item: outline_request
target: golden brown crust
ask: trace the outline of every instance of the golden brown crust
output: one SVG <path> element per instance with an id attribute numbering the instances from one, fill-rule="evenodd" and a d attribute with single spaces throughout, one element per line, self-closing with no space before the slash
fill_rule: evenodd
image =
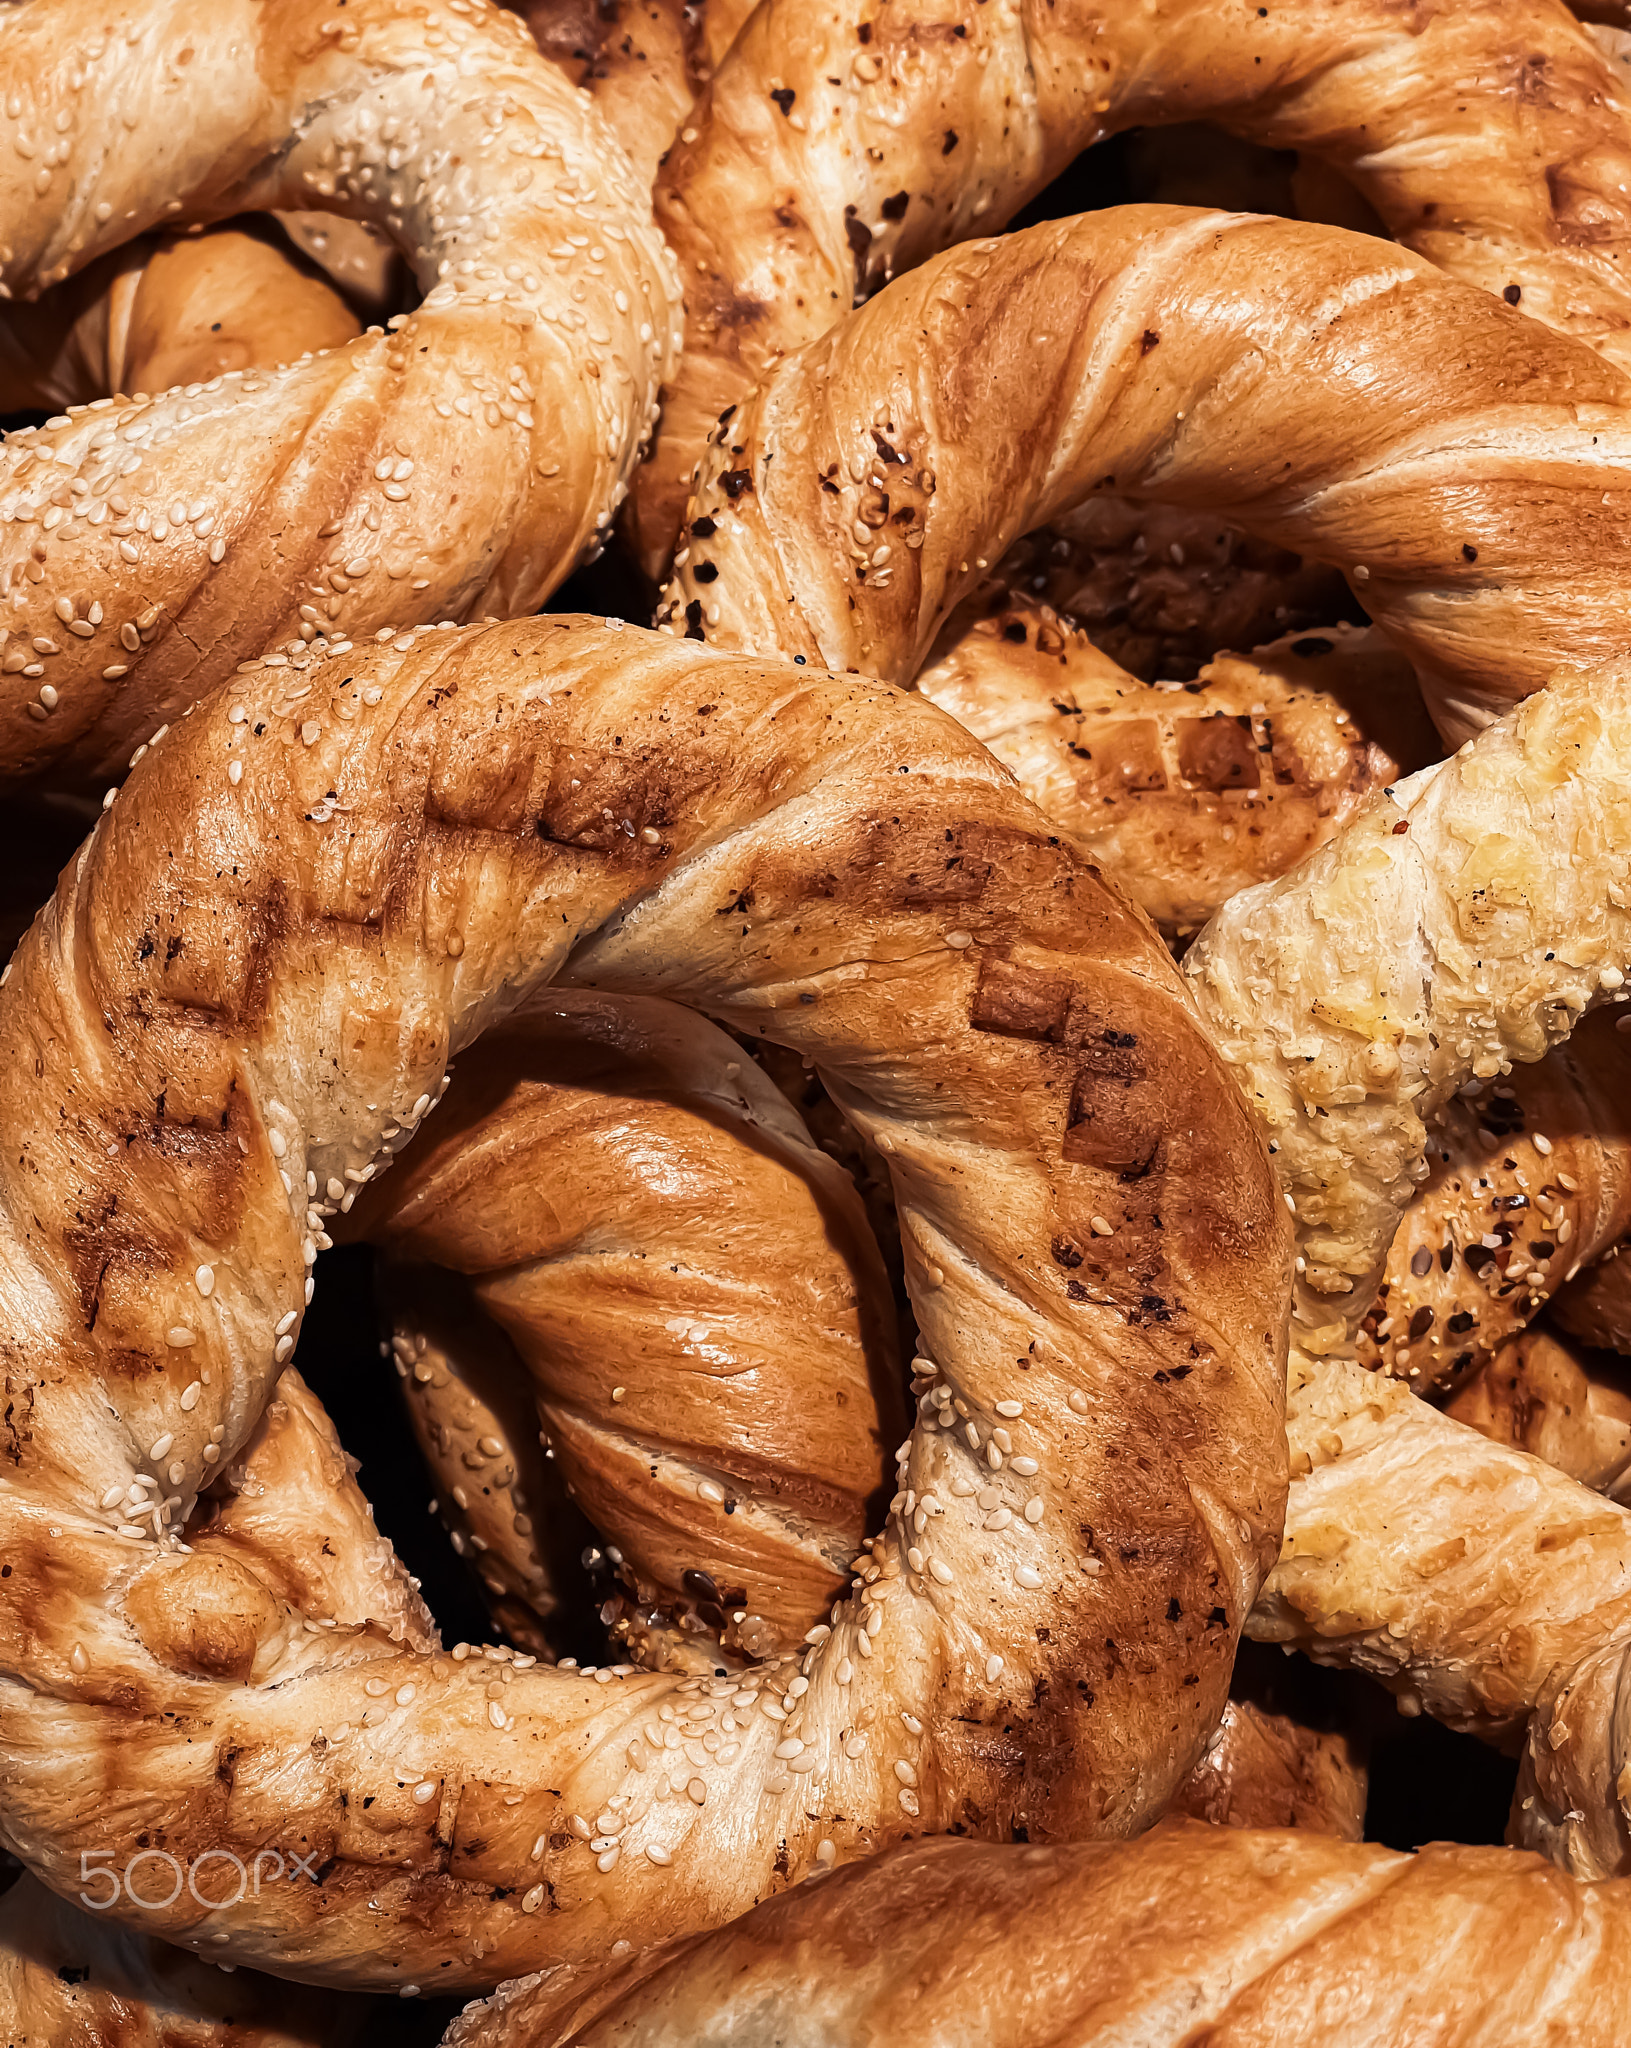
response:
<path id="1" fill-rule="evenodd" d="M 797 1642 L 847 1583 L 851 1560 L 889 1494 L 883 1481 L 906 1424 L 889 1283 L 852 1183 L 813 1143 L 790 1107 L 733 1039 L 694 1014 L 660 1002 L 559 993 L 487 1037 L 479 1065 L 454 1080 L 431 1135 L 353 1211 L 353 1225 L 395 1253 L 459 1271 L 529 1377 L 538 1413 L 558 1480 L 622 1559 L 638 1599 L 684 1610 L 759 1657 Z M 531 1560 L 533 1529 L 516 1530 L 506 1473 L 525 1457 L 531 1494 L 544 1463 L 488 1414 L 459 1427 L 445 1414 L 438 1435 L 437 1471 L 472 1502 L 483 1485 L 500 1485 L 511 1525 L 483 1513 L 482 1551 L 512 1558 L 526 1583 L 551 1576 Z M 433 1372 L 407 1380 L 422 1404 L 445 1398 L 448 1331 Z M 484 1342 L 474 1330 L 459 1349 L 467 1356 Z"/>
<path id="2" fill-rule="evenodd" d="M 1621 1498 L 1631 1457 L 1631 1382 L 1622 1363 L 1610 1353 L 1588 1351 L 1542 1325 L 1525 1331 L 1501 1345 L 1446 1405 L 1445 1412 L 1495 1441 L 1528 1451 L 1585 1485 Z"/>
<path id="3" fill-rule="evenodd" d="M 1287 1223 L 1251 1113 L 1205 1040 L 1158 938 L 1028 804 L 981 747 L 930 706 L 871 682 L 734 660 L 660 637 L 563 617 L 412 636 L 343 658 L 297 650 L 243 674 L 150 749 L 20 949 L 0 1001 L 12 1453 L 0 1514 L 13 1575 L 0 1614 L 7 1840 L 60 1886 L 86 1847 L 114 1847 L 161 1816 L 175 1854 L 282 1838 L 329 1865 L 319 1894 L 285 1888 L 224 1915 L 229 1954 L 330 1981 L 473 1983 L 654 1931 L 713 1923 L 814 1866 L 924 1827 L 1057 1836 L 1135 1829 L 1167 1800 L 1220 1715 L 1235 1635 L 1279 1523 Z M 200 1559 L 116 1530 L 111 1501 L 157 1460 L 156 1530 L 188 1516 L 212 1440 L 237 1455 L 295 1338 L 304 1284 L 338 1182 L 408 1143 L 455 1052 L 550 978 L 685 1001 L 809 1055 L 891 1165 L 929 1381 L 864 1578 L 804 1654 L 719 1681 L 547 1670 L 413 1652 L 376 1621 L 306 1631 L 270 1587 L 246 1684 L 178 1671 L 192 1647 L 134 1627 L 130 1598 Z M 180 1906 L 148 1924 L 183 1938 L 196 1924 Z M 667 1738 L 663 1709 L 720 1739 Z"/>
<path id="4" fill-rule="evenodd" d="M 950 2038 L 1006 2043 L 1006 2048 L 1193 2048 L 1392 2048 L 1407 2040 L 1427 2048 L 1619 2048 L 1631 2019 L 1626 1886 L 1576 1886 L 1533 1856 L 1440 1844 L 1413 1855 L 1306 1834 L 1207 1828 L 1191 1822 L 1162 1827 L 1130 1844 L 1041 1848 L 934 1841 L 899 1849 L 769 1902 L 728 1928 L 575 1976 L 565 1971 L 506 1988 L 487 2006 L 469 2008 L 447 2037 L 452 2048 L 651 2048 L 677 2041 L 775 2041 L 782 2048 L 933 2048 Z"/>
<path id="5" fill-rule="evenodd" d="M 156 392 L 242 370 L 291 362 L 306 351 L 338 348 L 360 332 L 361 323 L 320 266 L 303 255 L 272 215 L 257 215 L 191 235 L 146 235 L 112 252 L 32 303 L 13 302 L 0 309 L 0 410 L 59 409 L 124 392 Z"/>
<path id="6" fill-rule="evenodd" d="M 0 2033 L 11 2048 L 344 2048 L 359 2037 L 370 2017 L 367 2000 L 308 1989 L 248 1970 L 225 1975 L 210 1962 L 61 1900 L 24 1874 L 0 1898 Z M 137 1873 L 137 1884 L 161 1895 L 171 1878 L 160 1854 Z M 96 1902 L 107 1897 L 106 1869 L 88 1883 L 84 1896 Z M 230 1889 L 231 1872 L 217 1867 L 200 1881 L 207 1886 L 211 1875 Z"/>
<path id="7" fill-rule="evenodd" d="M 542 54 L 576 85 L 589 92 L 623 146 L 643 186 L 649 186 L 693 99 L 704 87 L 753 8 L 754 0 L 501 0 L 526 23 Z"/>
<path id="8" fill-rule="evenodd" d="M 1166 0 L 1134 8 L 1086 0 L 1005 8 L 895 0 L 885 16 L 864 0 L 811 9 L 799 0 L 775 0 L 757 10 L 697 112 L 695 140 L 674 152 L 658 185 L 658 216 L 680 260 L 687 294 L 686 353 L 665 397 L 658 451 L 636 479 L 642 558 L 655 579 L 673 546 L 693 468 L 715 423 L 789 353 L 821 336 L 864 294 L 969 235 L 994 233 L 1082 149 L 1118 129 L 1201 119 L 1325 161 L 1353 182 L 1400 240 L 1448 272 L 1493 292 L 1517 291 L 1530 314 L 1621 356 L 1631 313 L 1624 277 L 1631 94 L 1622 75 L 1556 0 L 1421 4 L 1402 11 L 1390 0 L 1307 0 L 1293 8 L 1219 10 L 1212 0 Z"/>
<path id="9" fill-rule="evenodd" d="M 519 22 L 495 8 L 431 0 L 355 0 L 342 21 L 320 0 L 231 0 L 202 12 L 185 0 L 106 11 L 97 0 L 30 0 L 5 18 L 7 70 L 30 83 L 31 118 L 64 135 L 65 165 L 8 152 L 0 192 L 7 292 L 29 297 L 156 225 L 318 202 L 381 227 L 411 259 L 423 300 L 405 322 L 288 366 L 86 409 L 8 439 L 0 456 L 0 591 L 8 640 L 0 671 L 0 777 L 104 784 L 153 726 L 179 715 L 203 685 L 295 630 L 338 638 L 396 624 L 534 607 L 605 529 L 653 413 L 657 380 L 672 340 L 673 269 L 633 175 L 601 117 L 537 53 Z M 86 105 L 119 107 L 121 148 L 105 152 L 81 123 Z"/>
<path id="10" fill-rule="evenodd" d="M 970 621 L 968 605 L 952 615 L 915 686 L 987 743 L 1041 808 L 1090 852 L 1169 935 L 1188 936 L 1239 889 L 1281 874 L 1336 833 L 1369 797 L 1438 753 L 1412 670 L 1375 632 L 1338 627 L 1207 662 L 1195 683 L 1144 685 L 1109 662 L 1085 634 L 1036 601 L 1009 595 L 1005 604 Z"/>
<path id="11" fill-rule="evenodd" d="M 686 538 L 659 617 L 670 631 L 909 681 L 947 614 L 1018 534 L 1102 489 L 1208 511 L 1349 572 L 1370 614 L 1416 666 L 1440 731 L 1457 738 L 1544 680 L 1560 662 L 1612 658 L 1621 648 L 1620 517 L 1631 447 L 1622 376 L 1599 357 L 1387 244 L 1308 224 L 1141 207 L 1111 210 L 956 249 L 902 278 L 832 333 L 787 360 L 733 414 L 705 455 Z"/>
<path id="12" fill-rule="evenodd" d="M 1585 1019 L 1568 1040 L 1536 1063 L 1517 1066 L 1507 1077 L 1468 1082 L 1439 1112 L 1427 1137 L 1427 1173 L 1389 1246 L 1384 1279 L 1358 1333 L 1356 1354 L 1362 1363 L 1408 1378 L 1417 1393 L 1443 1392 L 1485 1369 L 1496 1354 L 1581 1267 L 1620 1241 L 1631 1223 L 1631 1043 L 1618 1027 L 1628 1012 L 1616 1003 Z"/>
<path id="13" fill-rule="evenodd" d="M 1367 1778 L 1358 1745 L 1344 1732 L 1319 1730 L 1289 1715 L 1272 1713 L 1248 1701 L 1231 1700 L 1208 1749 L 1172 1802 L 1169 1812 L 1212 1824 L 1241 1828 L 1301 1828 L 1358 1842 L 1363 1836 Z"/>

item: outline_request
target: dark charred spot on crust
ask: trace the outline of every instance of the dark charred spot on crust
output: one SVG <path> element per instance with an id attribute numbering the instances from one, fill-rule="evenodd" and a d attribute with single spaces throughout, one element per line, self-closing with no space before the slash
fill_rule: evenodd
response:
<path id="1" fill-rule="evenodd" d="M 752 472 L 746 468 L 735 468 L 722 473 L 718 480 L 728 499 L 734 502 L 752 488 Z"/>
<path id="2" fill-rule="evenodd" d="M 857 211 L 853 205 L 846 205 L 844 211 L 844 225 L 846 238 L 854 260 L 854 296 L 857 304 L 864 298 L 866 291 L 868 258 L 873 238 L 870 228 L 858 218 Z"/>
<path id="3" fill-rule="evenodd" d="M 909 203 L 909 193 L 904 189 L 884 199 L 880 207 L 880 212 L 883 219 L 893 223 L 898 223 L 904 219 Z"/>
<path id="4" fill-rule="evenodd" d="M 771 90 L 768 96 L 779 108 L 784 118 L 789 116 L 796 99 L 796 92 L 790 88 L 783 87 Z"/>

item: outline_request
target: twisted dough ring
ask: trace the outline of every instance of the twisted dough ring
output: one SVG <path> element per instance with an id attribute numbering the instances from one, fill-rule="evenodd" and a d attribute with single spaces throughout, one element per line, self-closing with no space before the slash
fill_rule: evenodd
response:
<path id="1" fill-rule="evenodd" d="M 730 1927 L 588 1971 L 545 1972 L 468 2011 L 447 2036 L 447 2048 L 657 2048 L 676 2041 L 774 2040 L 780 2048 L 939 2048 L 946 2040 L 997 2040 L 1012 2048 L 1364 2048 L 1552 2048 L 1620 2048 L 1631 2003 L 1631 1897 L 1624 1886 L 1576 1887 L 1534 1858 L 1440 1844 L 1415 1856 L 1296 1834 L 1209 1829 L 1186 1823 L 1161 1827 L 1133 1844 L 1019 1847 L 936 1840 L 898 1849 L 769 1902 Z"/>
<path id="2" fill-rule="evenodd" d="M 107 402 L 7 442 L 0 456 L 0 617 L 8 636 L 0 674 L 0 775 L 103 780 L 155 724 L 178 714 L 208 677 L 296 630 L 338 638 L 392 623 L 535 606 L 606 523 L 652 416 L 657 379 L 673 338 L 672 266 L 614 141 L 587 103 L 539 59 L 519 23 L 491 7 L 440 0 L 359 0 L 342 18 L 314 1 L 233 0 L 202 15 L 187 0 L 109 11 L 84 0 L 11 8 L 0 28 L 15 134 L 0 195 L 4 288 L 23 295 L 52 284 L 155 223 L 314 203 L 379 224 L 410 254 L 425 301 L 405 323 L 276 372 L 230 375 L 150 401 Z M 120 149 L 103 152 L 85 118 L 91 106 L 119 108 Z"/>
<path id="3" fill-rule="evenodd" d="M 666 396 L 657 447 L 635 482 L 642 559 L 655 579 L 673 546 L 692 471 L 711 428 L 789 353 L 821 337 L 862 293 L 972 233 L 996 231 L 1082 148 L 1122 127 L 1201 118 L 1326 159 L 1356 183 L 1394 234 L 1444 269 L 1494 292 L 1521 291 L 1527 311 L 1616 355 L 1625 353 L 1631 298 L 1623 271 L 1630 233 L 1631 94 L 1615 68 L 1557 0 L 1418 5 L 1404 15 L 1387 0 L 1319 0 L 1271 9 L 1209 0 L 1152 0 L 1136 9 L 1075 1 L 946 6 L 943 0 L 849 0 L 817 10 L 781 0 L 759 8 L 737 41 L 658 185 L 657 215 L 679 258 L 687 297 L 687 347 Z"/>
<path id="4" fill-rule="evenodd" d="M 1375 620 L 1415 663 L 1440 732 L 1456 738 L 1542 682 L 1560 660 L 1611 655 L 1622 648 L 1630 443 L 1624 378 L 1601 359 L 1405 253 L 1339 229 L 1140 206 L 958 248 L 897 281 L 831 335 L 784 362 L 719 432 L 700 473 L 687 540 L 659 616 L 669 630 L 909 681 L 951 606 L 1014 536 L 1097 489 L 1203 508 L 1345 569 Z"/>
<path id="5" fill-rule="evenodd" d="M 1 1003 L 13 1305 L 6 1369 L 14 1461 L 0 1496 L 11 1575 L 0 1603 L 7 1840 L 59 1889 L 77 1878 L 77 1855 L 159 1826 L 175 1855 L 298 1837 L 329 1865 L 321 1891 L 248 1901 L 210 1919 L 233 1955 L 327 1981 L 473 1983 L 657 1927 L 716 1921 L 824 1859 L 921 1827 L 1126 1832 L 1160 1807 L 1218 1720 L 1234 1639 L 1278 1519 L 1286 1217 L 1248 1110 L 1206 1047 L 1159 943 L 951 722 L 879 685 L 732 661 L 639 633 L 544 620 L 464 634 L 423 632 L 359 658 L 310 651 L 217 694 L 151 750 L 20 949 Z M 694 1002 L 817 1059 L 840 1101 L 891 1160 L 918 1323 L 935 1365 L 873 1564 L 805 1655 L 720 1681 L 463 1665 L 371 1627 L 304 1630 L 296 1606 L 239 1569 L 172 1548 L 204 1474 L 246 1433 L 291 1345 L 327 1189 L 403 1143 L 430 1106 L 447 1055 L 550 976 Z M 674 1790 L 664 1712 L 732 1734 Z M 184 1901 L 144 1925 L 197 1941 L 204 1916 Z M 1011 1507 L 1006 1527 L 973 1504 L 992 1473 Z M 116 1517 L 143 1474 L 155 1505 Z"/>

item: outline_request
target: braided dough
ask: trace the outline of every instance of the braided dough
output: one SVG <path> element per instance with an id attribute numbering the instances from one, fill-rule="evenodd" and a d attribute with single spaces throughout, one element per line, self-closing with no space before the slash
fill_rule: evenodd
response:
<path id="1" fill-rule="evenodd" d="M 1268 1128 L 1299 1234 L 1289 1429 L 1293 1481 L 1281 1557 L 1250 1624 L 1253 1634 L 1366 1670 L 1448 1723 L 1525 1747 L 1512 1833 L 1583 1877 L 1631 1871 L 1631 1831 L 1619 1798 L 1626 1755 L 1616 1697 L 1631 1644 L 1631 1514 L 1543 1463 L 1446 1419 L 1394 1381 L 1348 1362 L 1397 1221 L 1426 1171 L 1426 1119 L 1469 1079 L 1489 1082 L 1563 1038 L 1590 1003 L 1621 992 L 1631 941 L 1626 912 L 1631 783 L 1624 739 L 1631 670 L 1561 676 L 1454 758 L 1400 784 L 1293 876 L 1243 893 L 1222 911 L 1186 957 L 1185 974 L 1225 1056 L 1243 1076 Z"/>
<path id="2" fill-rule="evenodd" d="M 1457 738 L 1543 682 L 1560 661 L 1611 657 L 1621 649 L 1630 440 L 1622 375 L 1595 355 L 1386 244 L 1307 224 L 1141 207 L 1112 210 L 953 250 L 898 281 L 831 334 L 784 361 L 719 430 L 702 466 L 686 540 L 659 617 L 668 629 L 726 645 L 799 655 L 905 682 L 917 672 L 945 615 L 1016 536 L 1099 489 L 1207 510 L 1290 549 L 1342 565 L 1375 620 L 1416 666 L 1440 732 Z"/>
<path id="3" fill-rule="evenodd" d="M 329 1866 L 320 1895 L 287 1887 L 213 1918 L 232 1956 L 335 1982 L 480 1984 L 534 1961 L 724 1918 L 811 1867 L 924 1827 L 1060 1835 L 1137 1829 L 1183 1779 L 1220 1715 L 1235 1636 L 1279 1527 L 1287 1218 L 1248 1108 L 1207 1045 L 1155 934 L 1046 825 L 985 751 L 933 708 L 874 683 L 731 660 L 658 637 L 557 618 L 263 664 L 150 749 L 22 945 L 0 1002 L 9 1278 L 11 1469 L 0 1512 L 13 1578 L 0 1614 L 6 1839 L 50 1882 L 161 1819 L 174 1854 L 298 1837 Z M 816 1059 L 836 1097 L 890 1161 L 926 1366 L 889 1521 L 865 1577 L 805 1652 L 722 1680 L 531 1669 L 422 1651 L 383 1554 L 375 1605 L 314 1629 L 245 1563 L 174 1547 L 212 1458 L 230 1463 L 286 1357 L 328 1208 L 428 1113 L 446 1058 L 549 978 L 690 1002 Z M 158 1494 L 130 1536 L 112 1511 L 141 1473 Z M 669 1759 L 664 1710 L 719 1737 Z M 198 1940 L 196 1915 L 180 1906 L 146 1930 Z"/>
<path id="4" fill-rule="evenodd" d="M 1012 1847 L 943 1840 L 905 1846 L 774 1900 L 714 1936 L 672 1943 L 591 1972 L 554 1972 L 504 1988 L 487 2006 L 471 2007 L 446 2037 L 449 2048 L 653 2048 L 677 2041 L 772 2040 L 781 2048 L 936 2048 L 947 2039 L 1002 2042 L 1005 2048 L 1303 2048 L 1389 2048 L 1406 2041 L 1442 2048 L 1620 2048 L 1631 2007 L 1631 1887 L 1576 1887 L 1538 1860 L 1504 1851 L 1436 1845 L 1415 1856 L 1303 1834 L 1207 1828 L 1192 1822 L 1164 1826 L 1129 1844 Z"/>
<path id="5" fill-rule="evenodd" d="M 1631 312 L 1626 279 L 1631 173 L 1631 93 L 1622 74 L 1557 0 L 1398 7 L 1388 0 L 1300 0 L 1296 7 L 1219 7 L 1214 0 L 1153 0 L 1146 6 L 945 4 L 945 0 L 840 0 L 814 11 L 795 0 L 769 0 L 743 31 L 657 186 L 657 215 L 680 261 L 687 297 L 686 349 L 665 397 L 659 445 L 636 484 L 642 560 L 655 579 L 672 549 L 693 468 L 716 421 L 792 352 L 822 336 L 865 293 L 973 233 L 994 233 L 1080 151 L 1117 129 L 1199 119 L 1323 159 L 1354 184 L 1401 240 L 1444 270 L 1495 293 L 1518 294 L 1527 312 L 1622 359 Z"/>
<path id="6" fill-rule="evenodd" d="M 184 708 L 205 681 L 299 628 L 339 638 L 392 623 L 534 607 L 605 527 L 650 420 L 673 329 L 673 269 L 626 163 L 600 117 L 535 52 L 519 23 L 495 9 L 436 0 L 356 0 L 342 18 L 315 1 L 230 0 L 202 12 L 188 0 L 108 10 L 90 0 L 30 0 L 0 21 L 6 73 L 30 86 L 0 181 L 4 288 L 22 297 L 55 283 L 154 224 L 314 203 L 379 224 L 410 255 L 425 300 L 403 325 L 275 372 L 233 374 L 148 401 L 100 405 L 8 440 L 0 454 L 0 621 L 9 636 L 0 692 L 0 775 L 104 782 L 148 731 Z M 83 121 L 90 106 L 120 109 L 121 148 L 104 153 Z"/>

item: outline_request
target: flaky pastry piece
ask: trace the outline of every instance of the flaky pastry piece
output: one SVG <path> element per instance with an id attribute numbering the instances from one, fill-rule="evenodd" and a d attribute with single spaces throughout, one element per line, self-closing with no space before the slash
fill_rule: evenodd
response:
<path id="1" fill-rule="evenodd" d="M 489 2004 L 469 2008 L 446 2036 L 447 2048 L 651 2048 L 676 2042 L 772 2041 L 786 2048 L 936 2048 L 949 2040 L 1001 2042 L 1012 2048 L 1393 2048 L 1405 2041 L 1428 2048 L 1619 2048 L 1631 2023 L 1631 1887 L 1575 1885 L 1533 1856 L 1440 1844 L 1415 1855 L 1305 1834 L 1219 1829 L 1184 1821 L 1118 1845 L 1006 1846 L 939 1840 L 905 1846 L 770 1901 L 716 1934 L 506 1986 Z"/>
<path id="2" fill-rule="evenodd" d="M 852 1182 L 815 1144 L 786 1100 L 733 1038 L 690 1011 L 649 999 L 561 993 L 544 996 L 483 1041 L 481 1058 L 456 1076 L 430 1134 L 353 1209 L 349 1223 L 397 1258 L 424 1261 L 468 1277 L 472 1324 L 385 1287 L 404 1387 L 444 1498 L 513 1602 L 556 1578 L 537 1551 L 539 1516 L 513 1495 L 567 1492 L 621 1557 L 637 1599 L 685 1611 L 755 1655 L 796 1644 L 843 1590 L 906 1423 L 889 1282 Z M 495 1415 L 501 1376 L 520 1367 L 526 1429 Z M 419 1343 L 426 1310 L 437 1325 L 434 1358 Z M 538 1444 L 540 1425 L 554 1458 L 551 1487 Z M 482 1361 L 497 1326 L 499 1356 Z"/>
<path id="3" fill-rule="evenodd" d="M 1206 119 L 1258 142 L 1319 156 L 1359 189 L 1394 234 L 1436 265 L 1617 356 L 1628 328 L 1626 183 L 1631 176 L 1631 87 L 1558 0 L 1401 13 L 1387 0 L 1304 0 L 1299 6 L 1221 12 L 1213 0 L 996 9 L 934 0 L 846 0 L 815 10 L 797 0 L 769 0 L 742 32 L 658 182 L 657 215 L 679 258 L 686 292 L 686 351 L 665 395 L 658 448 L 635 482 L 642 560 L 655 579 L 673 548 L 690 482 L 710 430 L 789 354 L 819 338 L 869 291 L 973 234 L 996 232 L 1084 148 L 1118 129 Z M 1052 384 L 1067 323 L 1034 322 L 1050 339 L 1042 382 Z"/>
<path id="4" fill-rule="evenodd" d="M 0 20 L 0 59 L 29 94 L 0 183 L 0 283 L 11 297 L 33 296 L 150 229 L 268 208 L 326 208 L 379 226 L 411 260 L 422 303 L 399 324 L 298 363 L 89 407 L 9 438 L 0 454 L 0 623 L 26 662 L 0 675 L 0 777 L 103 783 L 147 733 L 185 708 L 207 679 L 302 627 L 340 637 L 406 622 L 533 608 L 605 529 L 651 420 L 676 321 L 674 270 L 633 173 L 600 115 L 538 53 L 518 21 L 494 7 L 439 0 L 356 0 L 342 15 L 315 0 L 226 0 L 202 13 L 187 0 L 106 10 L 88 0 L 26 0 Z M 88 114 L 116 107 L 121 147 L 103 150 Z"/>
<path id="5" fill-rule="evenodd" d="M 1189 935 L 1240 888 L 1281 874 L 1335 833 L 1372 794 L 1439 752 L 1412 669 L 1376 632 L 1344 626 L 1282 640 L 1246 656 L 1226 654 L 1206 664 L 1196 682 L 1149 686 L 1117 666 L 1078 628 L 1041 603 L 1012 594 L 994 610 L 983 611 L 979 595 L 952 614 L 915 686 L 984 741 L 1044 811 L 1086 848 L 1169 935 Z"/>
<path id="6" fill-rule="evenodd" d="M 1416 667 L 1439 731 L 1457 739 L 1545 680 L 1559 662 L 1611 658 L 1621 647 L 1631 429 L 1624 378 L 1600 357 L 1399 249 L 1339 230 L 1280 220 L 1125 207 L 962 247 L 923 265 L 779 367 L 714 431 L 659 621 L 672 632 L 910 681 L 950 611 L 1018 535 L 1101 490 L 1211 512 L 1292 550 L 1341 565 L 1373 618 Z"/>
<path id="7" fill-rule="evenodd" d="M 1137 1830 L 1189 1772 L 1222 1711 L 1234 1641 L 1280 1527 L 1289 1221 L 1249 1107 L 1206 1039 L 1158 936 L 1024 798 L 990 754 L 932 706 L 871 681 L 733 659 L 660 636 L 563 617 L 279 656 L 235 679 L 150 747 L 19 949 L 0 999 L 13 1454 L 0 1495 L 0 1663 L 6 1842 L 64 1890 L 81 1856 L 161 1825 L 176 1856 L 297 1838 L 325 1869 L 321 1891 L 285 1887 L 212 1916 L 227 1956 L 330 1982 L 455 1986 L 725 1918 L 808 1870 L 925 1828 L 1057 1836 Z M 405 1147 L 443 1089 L 447 1060 L 550 981 L 671 998 L 808 1055 L 891 1168 L 927 1380 L 871 1559 L 802 1652 L 717 1678 L 552 1670 L 417 1649 L 372 1618 L 317 1628 L 248 1565 L 176 1547 L 209 1470 L 235 1461 L 293 1347 L 319 1234 L 349 1185 Z M 171 1939 L 198 1938 L 187 1900 L 143 1922 Z M 224 1643 L 206 1676 L 192 1645 L 212 1614 Z"/>

